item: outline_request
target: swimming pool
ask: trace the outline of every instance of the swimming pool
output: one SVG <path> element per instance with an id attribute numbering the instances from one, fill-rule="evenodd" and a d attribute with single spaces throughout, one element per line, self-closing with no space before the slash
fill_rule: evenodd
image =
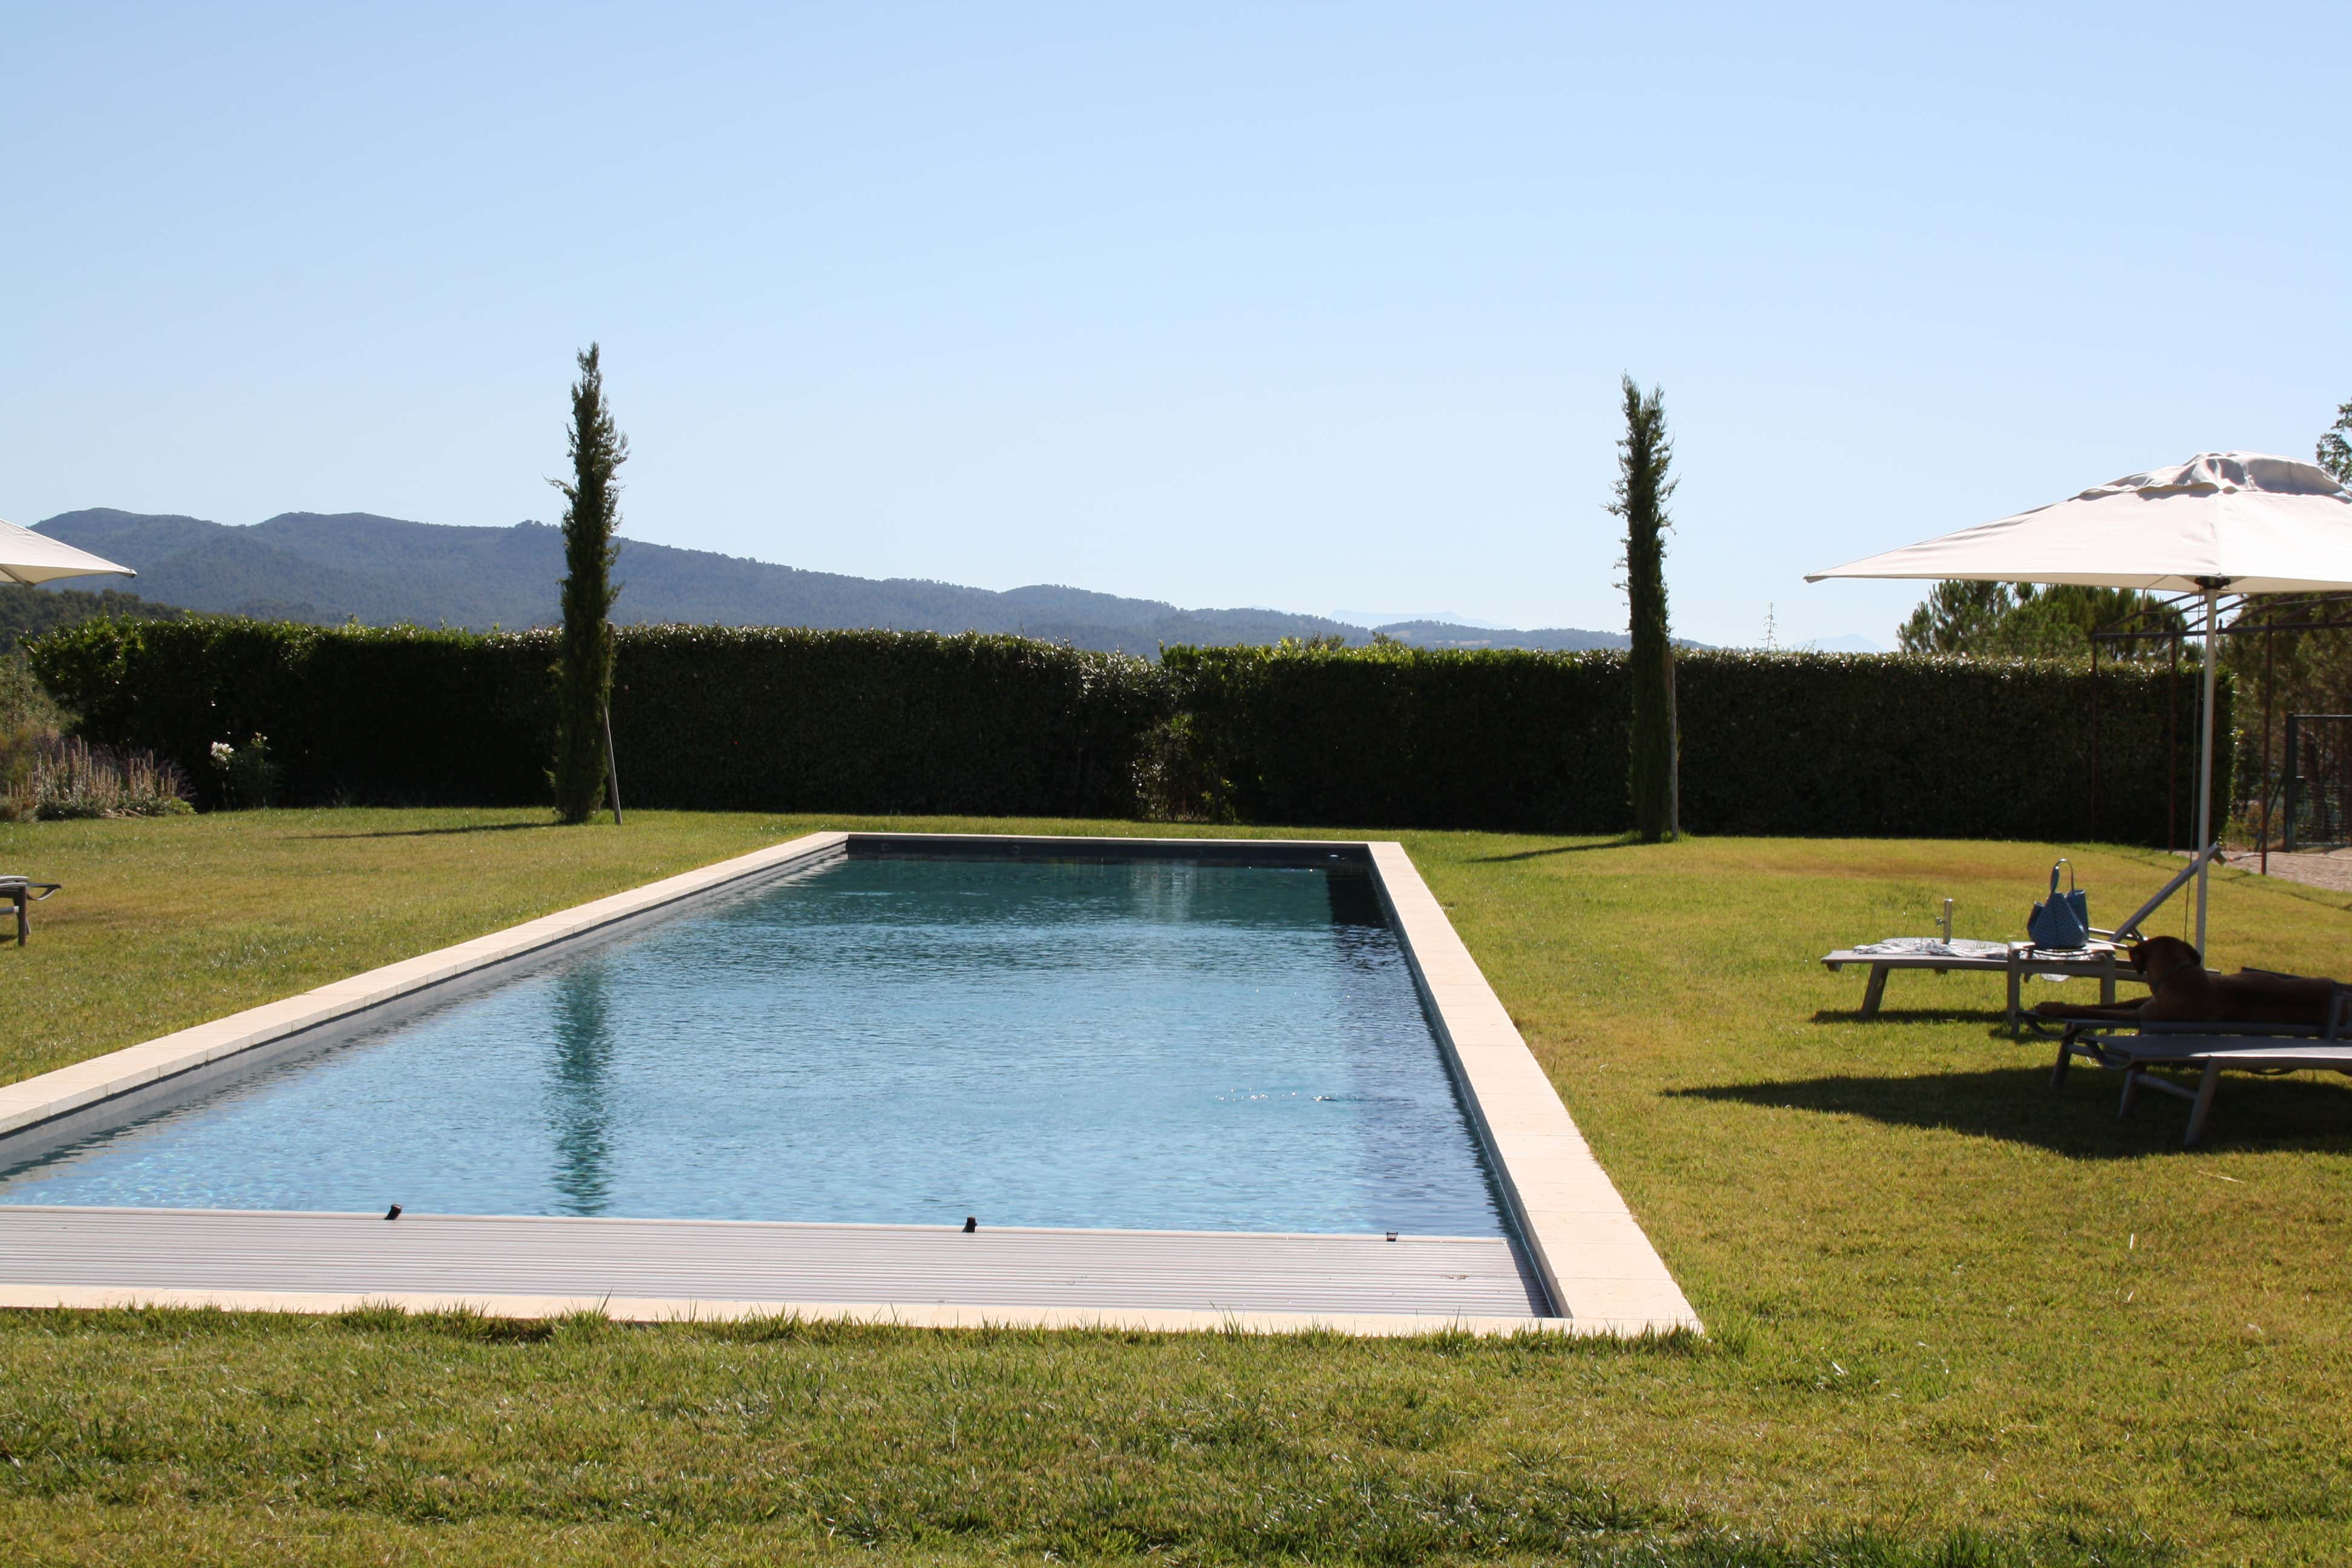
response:
<path id="1" fill-rule="evenodd" d="M 647 930 L 539 961 L 492 986 L 240 1076 L 122 1127 L 96 1131 L 0 1174 L 0 1203 L 144 1207 L 562 1215 L 994 1226 L 1503 1237 L 1509 1227 L 1367 865 L 1333 856 L 1323 864 L 859 853 L 706 898 Z"/>
<path id="2" fill-rule="evenodd" d="M 318 1312 L 371 1304 L 533 1318 L 586 1310 L 633 1321 L 797 1315 L 950 1328 L 987 1324 L 1190 1330 L 1643 1333 L 1700 1325 L 1404 847 L 1391 841 L 1093 837 L 817 831 L 0 1088 L 0 1308 L 179 1305 Z"/>

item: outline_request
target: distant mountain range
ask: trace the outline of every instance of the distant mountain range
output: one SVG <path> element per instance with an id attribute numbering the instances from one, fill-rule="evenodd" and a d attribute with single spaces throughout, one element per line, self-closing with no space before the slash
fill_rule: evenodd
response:
<path id="1" fill-rule="evenodd" d="M 561 530 L 534 521 L 502 529 L 426 524 L 363 513 L 285 513 L 251 526 L 230 526 L 190 517 L 89 509 L 46 519 L 37 531 L 135 569 L 131 590 L 149 602 L 207 612 L 320 622 L 517 628 L 556 621 L 562 560 Z M 1372 629 L 1324 617 L 1255 608 L 1185 610 L 1170 604 L 1044 584 L 997 592 L 918 579 L 868 580 L 623 539 L 618 546 L 616 620 L 1021 634 L 1093 648 L 1155 655 L 1160 644 L 1270 644 L 1285 637 L 1370 640 Z M 1559 628 L 1524 632 L 1419 620 L 1378 629 L 1420 647 L 1528 647 L 1571 650 L 1626 647 L 1624 635 Z"/>

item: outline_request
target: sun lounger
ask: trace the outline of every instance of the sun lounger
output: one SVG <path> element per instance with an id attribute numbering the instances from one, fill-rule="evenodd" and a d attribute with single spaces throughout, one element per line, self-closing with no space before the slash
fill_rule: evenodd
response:
<path id="1" fill-rule="evenodd" d="M 1830 952 L 1820 961 L 1832 973 L 1848 964 L 1868 964 L 1871 970 L 1860 1015 L 1864 1020 L 1875 1016 L 1882 1004 L 1888 973 L 1897 970 L 1930 970 L 1940 974 L 1950 971 L 2000 973 L 2007 975 L 2007 1021 L 2012 1037 L 2019 1035 L 2022 1022 L 2021 983 L 2028 975 L 2096 978 L 2100 983 L 2102 1003 L 2114 1002 L 2117 979 L 2140 979 L 2139 972 L 2115 942 L 2096 942 L 2076 950 L 2038 950 L 2030 942 L 1984 944 L 1985 951 L 1942 943 L 1907 950 L 1883 943 Z"/>
<path id="2" fill-rule="evenodd" d="M 14 905 L 17 945 L 21 948 L 26 944 L 29 928 L 28 903 L 47 898 L 62 885 L 34 882 L 22 876 L 0 876 L 0 899 Z"/>
<path id="3" fill-rule="evenodd" d="M 2214 1100 L 2221 1073 L 2226 1069 L 2274 1073 L 2300 1070 L 2329 1070 L 2352 1074 L 2352 986 L 2336 984 L 2326 1026 L 2262 1024 L 2149 1022 L 2132 1026 L 2080 1023 L 2066 1029 L 2053 1071 L 2053 1087 L 2063 1086 L 2076 1058 L 2125 1072 L 2118 1118 L 2129 1116 L 2142 1087 L 2189 1100 L 2192 1106 L 2183 1146 L 2193 1147 L 2200 1141 Z M 2194 1090 L 2154 1073 L 2157 1068 L 2195 1069 L 2200 1076 Z"/>
<path id="4" fill-rule="evenodd" d="M 2126 921 L 2113 930 L 2092 928 L 2092 941 L 2082 949 L 2037 949 L 2030 942 L 1990 942 L 1927 939 L 1900 939 L 1832 952 L 1820 961 L 1832 973 L 1848 964 L 1870 966 L 1860 1017 L 1877 1016 L 1890 971 L 1928 969 L 1939 974 L 1953 971 L 2004 973 L 2007 978 L 2007 1023 L 2012 1037 L 2020 1036 L 2022 1025 L 2021 984 L 2029 976 L 2098 979 L 2102 1005 L 2114 1004 L 2117 979 L 2142 979 L 2127 955 L 2126 947 L 2141 936 L 2143 923 L 2194 877 L 2198 869 L 2219 852 L 2218 843 L 2199 855 Z"/>

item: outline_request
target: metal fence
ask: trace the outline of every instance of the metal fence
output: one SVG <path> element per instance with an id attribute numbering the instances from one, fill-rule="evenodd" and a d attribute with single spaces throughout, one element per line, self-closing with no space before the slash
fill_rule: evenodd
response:
<path id="1" fill-rule="evenodd" d="M 2284 724 L 2284 847 L 2286 851 L 2352 847 L 2352 714 L 2288 714 Z"/>

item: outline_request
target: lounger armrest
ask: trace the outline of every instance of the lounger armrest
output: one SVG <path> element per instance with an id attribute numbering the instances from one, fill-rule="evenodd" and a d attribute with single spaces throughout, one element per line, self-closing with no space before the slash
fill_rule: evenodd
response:
<path id="1" fill-rule="evenodd" d="M 2306 1036 L 2156 1035 L 2133 1034 L 2094 1037 L 2082 1043 L 2106 1059 L 2131 1058 L 2158 1061 L 2177 1061 L 2197 1057 L 2231 1057 L 2241 1054 L 2262 1054 L 2310 1047 L 2322 1049 L 2337 1048 Z"/>
<path id="2" fill-rule="evenodd" d="M 2143 1020 L 2137 1026 L 2137 1033 L 2153 1036 L 2211 1036 L 2228 1037 L 2317 1037 L 2324 1030 L 2316 1025 L 2261 1022 Z"/>
<path id="3" fill-rule="evenodd" d="M 2341 1052 L 2345 1047 L 2340 1044 L 2313 1040 L 2309 1037 L 2194 1036 L 2108 1037 L 2098 1043 L 2121 1055 L 2162 1060 L 2182 1060 L 2205 1058 L 2226 1058 L 2295 1054 L 2302 1051 Z"/>

